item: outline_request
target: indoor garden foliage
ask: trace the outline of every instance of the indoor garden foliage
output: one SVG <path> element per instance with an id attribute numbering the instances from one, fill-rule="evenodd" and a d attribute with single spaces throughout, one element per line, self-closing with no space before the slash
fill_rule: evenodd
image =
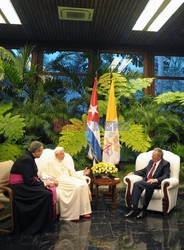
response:
<path id="1" fill-rule="evenodd" d="M 98 107 L 100 119 L 101 149 L 103 146 L 104 128 L 110 84 L 110 75 L 107 65 L 104 67 L 101 60 L 86 53 L 82 54 L 70 63 L 65 66 L 66 53 L 61 55 L 43 68 L 42 66 L 31 64 L 31 55 L 35 48 L 30 46 L 26 46 L 17 51 L 8 51 L 0 46 L 0 98 L 2 105 L 0 115 L 0 138 L 1 160 L 16 159 L 20 154 L 27 144 L 33 140 L 40 140 L 48 147 L 53 148 L 58 145 L 64 146 L 66 152 L 70 153 L 73 157 L 78 166 L 82 167 L 92 165 L 92 163 L 87 157 L 86 149 L 87 145 L 85 134 L 87 116 L 91 95 L 94 76 L 97 70 L 98 76 Z M 144 88 L 151 86 L 154 78 L 143 78 L 142 73 L 126 70 L 121 73 L 117 73 L 115 69 L 112 73 L 113 80 L 115 85 L 115 93 L 118 116 L 121 153 L 121 160 L 125 161 L 134 160 L 137 154 L 141 152 L 147 151 L 155 147 L 159 147 L 173 151 L 182 157 L 183 152 L 184 138 L 183 114 L 184 108 L 184 92 L 171 92 L 165 93 L 156 97 L 150 96 L 144 96 L 143 92 Z M 88 73 L 81 75 L 75 71 L 82 61 L 85 73 L 88 61 L 92 62 L 92 73 Z M 61 76 L 52 76 L 51 71 L 56 72 L 62 72 Z M 107 62 L 111 62 L 113 59 L 109 53 Z M 70 60 L 73 56 L 70 52 Z"/>

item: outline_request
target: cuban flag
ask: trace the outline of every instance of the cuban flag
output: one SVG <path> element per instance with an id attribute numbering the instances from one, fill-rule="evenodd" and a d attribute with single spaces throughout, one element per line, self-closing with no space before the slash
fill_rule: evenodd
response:
<path id="1" fill-rule="evenodd" d="M 101 157 L 100 138 L 99 119 L 98 108 L 97 89 L 97 77 L 94 78 L 94 83 L 93 87 L 92 94 L 90 102 L 90 106 L 88 112 L 88 116 L 86 132 L 86 137 L 88 145 L 89 145 L 88 150 L 88 157 L 93 160 L 98 162 L 101 161 Z"/>

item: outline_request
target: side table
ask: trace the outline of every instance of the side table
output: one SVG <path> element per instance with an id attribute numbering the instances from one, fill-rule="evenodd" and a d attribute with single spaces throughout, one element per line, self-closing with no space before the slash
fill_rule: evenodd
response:
<path id="1" fill-rule="evenodd" d="M 117 196 L 116 185 L 120 183 L 120 182 L 119 178 L 100 178 L 92 177 L 91 181 L 93 186 L 94 183 L 95 187 L 95 201 L 96 207 L 98 204 L 98 199 L 99 195 L 98 188 L 100 186 L 107 186 L 109 187 L 109 191 L 107 195 L 110 197 L 111 197 L 112 201 L 112 208 L 115 208 L 116 206 Z"/>

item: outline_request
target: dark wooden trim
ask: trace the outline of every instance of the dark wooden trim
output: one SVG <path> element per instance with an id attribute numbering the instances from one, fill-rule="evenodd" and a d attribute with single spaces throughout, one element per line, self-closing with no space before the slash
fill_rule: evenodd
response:
<path id="1" fill-rule="evenodd" d="M 126 194 L 125 199 L 128 207 L 131 208 L 131 196 L 130 192 L 131 188 L 131 182 L 129 178 L 125 178 L 125 181 L 128 183 L 127 186 Z"/>
<path id="2" fill-rule="evenodd" d="M 165 182 L 167 183 L 164 183 L 163 190 L 164 196 L 162 200 L 162 203 L 163 213 L 166 214 L 168 213 L 169 203 L 169 199 L 167 189 L 169 185 L 169 182 Z"/>
<path id="3" fill-rule="evenodd" d="M 148 53 L 145 53 L 143 58 L 144 60 L 144 77 L 147 78 L 154 78 L 154 55 L 152 53 L 146 52 Z M 144 88 L 144 94 L 147 95 L 151 95 L 155 96 L 155 83 L 154 80 L 151 86 L 146 88 L 145 90 Z"/>
<path id="4" fill-rule="evenodd" d="M 2 46 L 8 49 L 13 48 L 19 48 L 25 45 L 25 44 L 29 44 L 40 48 L 44 51 L 45 50 L 51 51 L 56 50 L 63 50 L 68 51 L 66 50 L 75 51 L 90 51 L 88 50 L 96 51 L 94 50 L 99 51 L 103 53 L 124 53 L 139 54 L 150 53 L 154 55 L 161 55 L 184 56 L 184 47 L 180 47 L 176 48 L 170 47 L 165 46 L 165 47 L 136 45 L 138 46 L 127 44 L 118 44 L 112 45 L 102 44 L 104 45 L 99 44 L 93 45 L 95 44 L 85 44 L 79 43 L 81 44 L 63 43 L 45 43 L 34 41 L 23 40 L 21 41 L 10 41 L 6 40 L 8 41 L 0 41 L 1 45 Z"/>
<path id="5" fill-rule="evenodd" d="M 168 80 L 184 80 L 184 77 L 174 76 L 155 76 L 155 79 L 159 79 Z"/>
<path id="6" fill-rule="evenodd" d="M 43 72 L 44 75 L 48 75 L 57 76 L 68 76 L 63 72 L 45 72 L 47 71 Z M 89 73 L 75 73 L 79 76 L 85 76 Z"/>

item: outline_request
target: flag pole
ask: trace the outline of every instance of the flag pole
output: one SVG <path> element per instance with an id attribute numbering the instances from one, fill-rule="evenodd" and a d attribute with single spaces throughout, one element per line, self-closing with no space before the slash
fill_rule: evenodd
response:
<path id="1" fill-rule="evenodd" d="M 95 71 L 95 77 L 94 77 L 96 81 L 96 85 L 97 87 L 97 82 L 98 76 L 97 71 Z M 94 156 L 94 153 L 93 156 L 93 165 L 97 164 L 96 163 L 96 160 Z"/>

